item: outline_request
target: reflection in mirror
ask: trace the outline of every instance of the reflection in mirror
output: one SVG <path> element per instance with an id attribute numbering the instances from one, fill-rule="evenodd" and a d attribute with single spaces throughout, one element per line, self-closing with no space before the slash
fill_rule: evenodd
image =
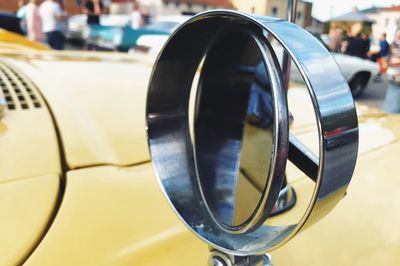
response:
<path id="1" fill-rule="evenodd" d="M 291 116 L 290 129 L 290 138 L 294 138 L 304 144 L 318 161 L 319 157 L 319 143 L 317 123 L 312 101 L 303 78 L 294 62 L 291 59 L 291 68 L 289 86 L 287 94 L 288 105 Z M 286 176 L 287 184 L 293 189 L 292 194 L 294 197 L 295 202 L 284 205 L 282 209 L 291 210 L 289 211 L 278 211 L 279 215 L 275 215 L 275 210 L 271 213 L 270 217 L 265 224 L 277 226 L 283 224 L 288 225 L 297 223 L 305 212 L 308 205 L 307 203 L 311 201 L 315 185 L 314 181 L 306 177 L 306 174 L 296 166 L 288 159 L 286 167 Z M 272 36 L 269 40 L 279 60 L 282 60 L 284 49 Z M 285 190 L 283 185 L 281 193 Z M 294 203 L 296 208 L 291 208 Z M 275 206 L 278 207 L 279 203 Z"/>
<path id="2" fill-rule="evenodd" d="M 229 227 L 234 227 L 242 225 L 251 217 L 258 205 L 269 175 L 271 155 L 273 149 L 274 111 L 272 102 L 271 87 L 265 65 L 262 60 L 262 56 L 256 43 L 252 37 L 242 31 L 227 31 L 218 38 L 208 50 L 201 73 L 197 93 L 194 130 L 195 148 L 195 153 L 201 188 L 209 208 L 214 217 Z"/>

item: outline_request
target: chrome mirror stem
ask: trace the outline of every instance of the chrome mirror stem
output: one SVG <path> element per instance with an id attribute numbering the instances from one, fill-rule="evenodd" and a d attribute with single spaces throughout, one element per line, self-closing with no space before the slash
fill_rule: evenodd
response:
<path id="1" fill-rule="evenodd" d="M 237 266 L 241 265 L 252 266 L 272 266 L 272 262 L 271 258 L 269 254 L 241 257 L 229 255 L 219 251 L 215 250 L 210 254 L 209 261 L 209 266 Z M 285 52 L 283 54 L 282 67 L 282 71 L 284 79 L 284 87 L 287 92 L 289 85 L 291 64 L 289 54 Z M 297 0 L 288 0 L 287 6 L 287 20 L 295 24 L 296 19 L 297 7 Z M 277 201 L 279 202 L 280 197 Z M 291 189 L 289 187 L 288 191 Z"/>
<path id="2" fill-rule="evenodd" d="M 296 19 L 297 4 L 297 0 L 288 0 L 287 16 L 287 20 L 293 23 L 295 23 Z"/>
<path id="3" fill-rule="evenodd" d="M 269 254 L 262 255 L 258 255 L 242 257 L 229 255 L 219 251 L 215 250 L 210 254 L 209 261 L 209 265 L 212 266 L 249 266 L 272 266 L 272 260 Z M 289 85 L 291 64 L 289 54 L 285 52 L 283 54 L 282 69 L 284 80 L 284 87 L 287 92 Z M 287 16 L 287 20 L 295 24 L 296 19 L 297 7 L 297 0 L 288 0 Z M 288 191 L 291 189 L 290 187 Z"/>
<path id="4" fill-rule="evenodd" d="M 290 77 L 290 73 L 291 65 L 290 58 L 287 52 L 283 52 L 282 68 L 284 79 L 284 85 L 286 92 L 288 89 Z M 290 22 L 295 23 L 296 19 L 297 7 L 297 0 L 288 0 L 287 16 L 287 20 Z"/>
<path id="5" fill-rule="evenodd" d="M 212 250 L 209 259 L 208 265 L 211 266 L 272 266 L 272 260 L 270 255 L 268 254 L 263 255 L 245 256 L 239 256 L 229 255 L 216 250 Z"/>

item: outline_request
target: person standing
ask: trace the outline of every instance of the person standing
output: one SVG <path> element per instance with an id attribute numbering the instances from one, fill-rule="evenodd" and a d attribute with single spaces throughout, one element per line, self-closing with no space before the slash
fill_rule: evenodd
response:
<path id="1" fill-rule="evenodd" d="M 140 28 L 143 24 L 142 13 L 141 15 L 139 3 L 136 0 L 133 4 L 133 9 L 130 17 L 131 19 L 131 27 L 132 29 L 136 29 Z"/>
<path id="2" fill-rule="evenodd" d="M 25 35 L 27 32 L 26 16 L 26 12 L 27 2 L 26 0 L 19 0 L 17 1 L 18 5 L 18 9 L 16 13 L 16 15 L 20 20 L 20 25 L 23 32 Z"/>
<path id="3" fill-rule="evenodd" d="M 341 45 L 343 41 L 343 30 L 340 28 L 336 28 L 333 33 L 329 43 L 329 47 L 332 53 L 333 52 L 337 53 L 341 52 Z"/>
<path id="4" fill-rule="evenodd" d="M 149 25 L 151 21 L 151 15 L 149 10 L 146 6 L 142 8 L 141 12 L 143 24 L 145 27 L 145 25 Z"/>
<path id="5" fill-rule="evenodd" d="M 60 22 L 60 30 L 63 34 L 65 36 L 68 26 L 68 16 L 67 12 L 66 12 L 64 7 L 63 0 L 57 0 L 57 1 L 59 4 L 62 11 L 62 15 L 63 15 L 65 19 L 61 21 Z"/>
<path id="6" fill-rule="evenodd" d="M 400 28 L 396 30 L 396 31 L 394 40 L 390 47 L 389 56 L 389 67 L 387 71 L 389 82 L 387 93 L 386 93 L 383 107 L 384 111 L 389 112 L 396 113 L 400 113 Z"/>
<path id="7" fill-rule="evenodd" d="M 32 40 L 33 41 L 41 42 L 45 41 L 45 38 L 42 29 L 42 22 L 39 10 L 40 8 L 40 4 L 41 0 L 30 0 L 26 7 L 26 13 L 27 33 L 28 39 Z"/>
<path id="8" fill-rule="evenodd" d="M 359 57 L 364 59 L 368 59 L 368 53 L 370 49 L 370 42 L 369 35 L 366 33 L 361 33 L 360 36 L 360 46 Z"/>
<path id="9" fill-rule="evenodd" d="M 87 0 L 84 5 L 83 9 L 83 13 L 87 14 L 87 24 L 90 25 L 99 25 L 100 23 L 100 15 L 102 14 L 104 7 L 104 6 L 101 0 Z"/>
<path id="10" fill-rule="evenodd" d="M 354 56 L 356 52 L 355 49 L 355 39 L 356 39 L 353 35 L 351 31 L 352 30 L 348 30 L 347 32 L 347 36 L 343 42 L 342 46 L 341 48 L 343 53 Z"/>
<path id="11" fill-rule="evenodd" d="M 379 43 L 380 50 L 379 55 L 381 57 L 386 57 L 390 54 L 389 53 L 390 46 L 386 39 L 386 33 L 384 33 L 380 36 Z"/>
<path id="12" fill-rule="evenodd" d="M 363 41 L 361 38 L 361 33 L 359 33 L 354 37 L 350 36 L 347 40 L 347 44 L 348 42 L 346 49 L 344 53 L 351 56 L 356 56 L 362 58 L 364 57 L 364 46 Z"/>
<path id="13" fill-rule="evenodd" d="M 389 54 L 390 46 L 386 39 L 386 33 L 384 33 L 380 36 L 379 41 L 379 48 L 380 48 L 379 52 L 376 57 L 377 57 L 376 61 L 379 65 L 380 69 L 380 71 L 375 80 L 375 81 L 379 81 L 381 80 L 381 76 L 387 71 L 388 67 L 387 58 Z"/>
<path id="14" fill-rule="evenodd" d="M 47 43 L 49 44 L 51 48 L 58 50 L 63 50 L 65 43 L 65 37 L 62 31 L 63 26 L 63 22 L 66 18 L 65 14 L 61 8 L 57 0 L 45 0 L 40 7 L 40 14 L 42 21 L 42 29 L 46 36 Z"/>

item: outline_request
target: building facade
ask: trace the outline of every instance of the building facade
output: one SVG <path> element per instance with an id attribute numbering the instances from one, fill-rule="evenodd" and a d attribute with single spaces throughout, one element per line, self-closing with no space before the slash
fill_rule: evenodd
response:
<path id="1" fill-rule="evenodd" d="M 369 35 L 372 33 L 372 26 L 375 22 L 375 20 L 371 18 L 361 11 L 360 12 L 355 6 L 352 11 L 336 17 L 331 19 L 330 22 L 329 34 L 332 38 L 336 34 L 340 28 L 345 35 L 345 36 L 350 35 L 355 36 L 361 33 L 365 33 Z"/>
<path id="2" fill-rule="evenodd" d="M 142 7 L 150 9 L 154 15 L 178 15 L 183 13 L 194 14 L 208 10 L 215 9 L 233 9 L 233 4 L 232 6 L 231 0 L 138 0 Z"/>
<path id="3" fill-rule="evenodd" d="M 151 16 L 168 15 L 178 15 L 184 13 L 188 13 L 193 14 L 201 12 L 212 9 L 224 8 L 225 9 L 232 9 L 233 5 L 231 4 L 231 0 L 136 0 L 139 4 L 141 8 L 149 12 Z M 127 14 L 131 13 L 133 6 L 133 0 L 112 0 L 109 5 L 109 9 L 110 13 L 115 14 Z"/>
<path id="4" fill-rule="evenodd" d="M 393 40 L 396 29 L 400 28 L 400 6 L 393 6 L 388 8 L 380 8 L 370 9 L 362 11 L 365 15 L 374 20 L 376 22 L 372 26 L 372 35 L 374 39 L 378 40 L 382 33 L 386 33 L 388 42 L 391 43 Z"/>
<path id="5" fill-rule="evenodd" d="M 244 12 L 253 13 L 261 15 L 276 17 L 286 19 L 287 17 L 287 8 L 288 0 L 232 0 L 232 3 L 237 10 Z M 296 16 L 296 23 L 301 26 L 305 28 L 312 26 L 312 18 L 311 14 L 312 10 L 312 3 L 305 1 L 298 1 Z"/>
<path id="6" fill-rule="evenodd" d="M 148 10 L 153 15 L 177 15 L 183 12 L 192 13 L 198 13 L 207 10 L 220 8 L 229 9 L 234 9 L 231 0 L 137 0 L 141 7 Z M 109 13 L 116 14 L 129 14 L 132 10 L 134 0 L 101 0 Z M 82 6 L 86 0 L 60 0 L 68 14 L 73 15 L 82 13 Z M 10 12 L 15 13 L 18 8 L 17 0 L 0 0 L 0 11 Z"/>
<path id="7" fill-rule="evenodd" d="M 3 12 L 8 12 L 15 13 L 18 9 L 18 7 L 17 0 L 0 0 L 0 11 Z"/>

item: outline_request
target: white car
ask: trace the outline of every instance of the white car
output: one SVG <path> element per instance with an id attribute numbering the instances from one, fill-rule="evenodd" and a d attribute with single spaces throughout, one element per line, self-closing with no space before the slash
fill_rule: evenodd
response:
<path id="1" fill-rule="evenodd" d="M 83 40 L 83 32 L 85 31 L 87 24 L 87 15 L 74 15 L 69 18 L 67 23 L 66 38 L 68 39 L 79 40 Z"/>
<path id="2" fill-rule="evenodd" d="M 377 63 L 357 57 L 346 55 L 347 54 L 331 53 L 341 69 L 343 74 L 348 82 L 350 88 L 354 97 L 356 98 L 362 95 L 365 89 L 368 85 L 376 76 L 379 72 L 379 67 Z"/>
<path id="3" fill-rule="evenodd" d="M 378 64 L 369 60 L 364 59 L 357 57 L 339 53 L 332 52 L 332 54 L 342 71 L 345 77 L 348 82 L 353 95 L 355 98 L 361 96 L 364 90 L 368 85 L 375 77 L 379 72 L 379 68 Z M 313 34 L 325 47 L 326 49 L 330 50 L 327 44 L 329 43 L 329 37 L 327 34 L 317 35 Z M 372 44 L 370 50 L 374 50 L 376 45 Z"/>
<path id="4" fill-rule="evenodd" d="M 357 57 L 344 54 L 335 53 L 331 53 L 333 57 L 341 69 L 344 76 L 347 81 L 352 92 L 354 98 L 361 96 L 365 89 L 368 85 L 379 72 L 379 66 L 374 62 Z M 303 79 L 295 66 L 292 63 L 291 74 L 291 81 L 298 82 L 302 83 Z M 274 45 L 272 45 L 279 59 L 281 59 L 283 54 L 282 47 Z"/>
<path id="5" fill-rule="evenodd" d="M 151 54 L 158 54 L 169 37 L 168 35 L 141 35 L 138 39 L 134 48 L 129 51 L 133 53 L 138 51 L 141 52 L 145 52 Z M 148 26 L 154 29 L 162 29 L 166 31 L 171 33 L 180 25 L 187 21 L 192 16 L 184 15 L 171 15 L 169 16 L 161 16 L 155 19 L 155 21 Z"/>
<path id="6" fill-rule="evenodd" d="M 131 19 L 129 15 L 117 14 L 110 14 L 108 15 L 104 15 L 100 16 L 100 25 L 105 26 L 117 26 L 122 27 L 130 24 Z"/>
<path id="7" fill-rule="evenodd" d="M 71 16 L 68 20 L 66 35 L 67 40 L 68 39 L 81 40 L 85 39 L 88 35 L 87 19 L 87 15 L 75 15 Z M 118 26 L 122 27 L 130 23 L 130 15 L 124 15 L 112 14 L 110 15 L 100 15 L 100 24 L 104 26 Z"/>

